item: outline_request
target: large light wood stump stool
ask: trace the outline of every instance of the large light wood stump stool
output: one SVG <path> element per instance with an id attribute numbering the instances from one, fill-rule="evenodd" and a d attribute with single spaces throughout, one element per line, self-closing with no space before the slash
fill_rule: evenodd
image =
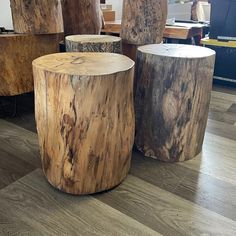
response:
<path id="1" fill-rule="evenodd" d="M 139 47 L 137 59 L 137 70 L 136 74 L 137 82 L 137 88 L 135 105 L 136 119 L 136 136 L 135 140 L 137 148 L 147 156 L 168 162 L 181 161 L 191 159 L 201 152 L 207 120 L 211 94 L 215 55 L 214 51 L 206 48 L 187 45 L 163 44 L 157 45 L 150 45 Z"/>
<path id="2" fill-rule="evenodd" d="M 73 35 L 71 36 L 67 36 L 66 39 L 66 51 L 69 52 L 103 52 L 118 53 L 122 54 L 121 47 L 121 38 L 107 35 Z"/>
<path id="3" fill-rule="evenodd" d="M 38 35 L 18 34 L 12 33 L 10 34 L 0 34 L 0 96 L 11 96 L 29 92 L 33 91 L 34 87 L 33 80 L 32 61 L 37 58 L 44 55 L 59 52 L 59 42 L 63 39 L 63 34 Z"/>
<path id="4" fill-rule="evenodd" d="M 55 54 L 42 57 L 34 61 L 33 65 L 35 84 L 35 98 L 37 127 L 42 160 L 43 170 L 48 180 L 52 185 L 61 190 L 73 194 L 88 194 L 98 192 L 112 188 L 120 183 L 126 176 L 129 170 L 134 136 L 133 80 L 134 68 L 134 62 L 123 55 L 106 53 L 78 53 L 67 53 Z"/>
<path id="5" fill-rule="evenodd" d="M 10 0 L 13 21 L 14 31 L 17 33 L 43 34 L 48 34 L 61 33 L 64 31 L 63 26 L 63 21 L 61 4 L 60 0 L 39 0 L 41 1 L 33 0 Z"/>

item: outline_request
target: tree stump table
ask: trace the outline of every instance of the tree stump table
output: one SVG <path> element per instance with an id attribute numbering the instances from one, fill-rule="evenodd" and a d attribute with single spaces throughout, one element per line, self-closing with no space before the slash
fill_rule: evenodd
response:
<path id="1" fill-rule="evenodd" d="M 0 34 L 0 96 L 11 96 L 18 95 L 23 93 L 32 92 L 34 88 L 33 80 L 32 61 L 37 58 L 44 55 L 59 52 L 59 42 L 63 39 L 63 34 L 36 35 L 22 34 L 17 34 L 11 33 L 9 34 Z"/>
<path id="2" fill-rule="evenodd" d="M 135 106 L 136 118 L 136 134 L 135 141 L 137 148 L 147 156 L 168 162 L 183 161 L 190 159 L 194 157 L 201 152 L 207 120 L 211 94 L 215 55 L 214 51 L 206 48 L 187 45 L 163 44 L 157 45 L 150 45 L 139 47 L 137 58 L 137 70 L 136 74 L 137 82 L 137 86 Z"/>
<path id="3" fill-rule="evenodd" d="M 150 0 L 146 1 L 140 0 L 123 0 L 123 9 L 121 31 L 121 37 L 123 41 L 123 53 L 128 56 L 134 60 L 136 59 L 136 55 L 137 47 L 141 45 L 160 43 L 163 41 L 163 35 L 166 23 L 167 13 L 167 0 Z"/>
<path id="4" fill-rule="evenodd" d="M 55 187 L 65 192 L 73 194 L 88 194 L 98 192 L 112 188 L 120 183 L 126 176 L 129 170 L 134 136 L 133 78 L 134 70 L 134 62 L 123 55 L 106 53 L 68 53 L 54 54 L 42 57 L 33 62 L 33 66 L 35 86 L 35 99 L 37 127 L 42 160 L 43 170 L 49 182 Z"/>
<path id="5" fill-rule="evenodd" d="M 118 53 L 122 54 L 121 47 L 121 38 L 107 35 L 73 35 L 71 36 L 67 36 L 66 39 L 66 51 L 69 52 L 103 52 Z"/>
<path id="6" fill-rule="evenodd" d="M 63 26 L 62 9 L 60 0 L 39 0 L 41 1 L 33 0 L 10 0 L 14 29 L 15 33 L 40 34 L 48 34 L 61 33 L 64 31 Z"/>
<path id="7" fill-rule="evenodd" d="M 65 36 L 69 35 L 84 34 L 100 34 L 102 27 L 102 21 L 103 17 L 102 12 L 100 6 L 100 0 L 61 0 L 62 2 L 62 9 L 64 24 L 64 28 Z"/>

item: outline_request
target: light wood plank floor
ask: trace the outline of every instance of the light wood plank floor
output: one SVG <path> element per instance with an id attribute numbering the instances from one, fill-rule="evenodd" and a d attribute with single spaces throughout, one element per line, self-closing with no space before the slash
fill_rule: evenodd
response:
<path id="1" fill-rule="evenodd" d="M 13 118 L 0 119 L 0 235 L 113 235 L 129 235 L 133 236 L 160 235 L 176 236 L 181 235 L 236 235 L 236 88 L 229 88 L 216 85 L 213 89 L 207 129 L 202 153 L 192 160 L 183 163 L 169 164 L 146 158 L 140 153 L 136 151 L 133 152 L 132 164 L 129 176 L 121 185 L 110 191 L 89 196 L 77 197 L 62 193 L 51 187 L 43 176 L 40 166 L 40 161 L 33 109 L 33 95 L 28 95 L 18 98 L 19 114 Z"/>

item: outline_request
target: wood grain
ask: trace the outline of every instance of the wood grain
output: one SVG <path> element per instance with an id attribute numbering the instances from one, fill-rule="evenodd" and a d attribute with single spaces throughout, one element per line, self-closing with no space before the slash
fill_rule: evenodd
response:
<path id="1" fill-rule="evenodd" d="M 99 236 L 110 235 L 124 236 L 161 235 L 129 217 L 91 197 L 75 197 L 57 192 L 47 184 L 40 170 L 37 170 L 1 191 L 0 192 L 0 234 L 7 235 L 80 235 L 86 236 L 95 235 Z"/>
<path id="2" fill-rule="evenodd" d="M 74 194 L 87 194 L 102 191 L 113 187 L 119 184 L 126 176 L 129 170 L 134 136 L 133 80 L 134 62 L 123 55 L 106 53 L 64 53 L 62 54 L 54 54 L 36 59 L 33 64 L 35 87 L 35 99 L 37 128 L 39 136 L 39 141 L 44 172 L 50 183 L 57 188 L 63 191 Z"/>
<path id="3" fill-rule="evenodd" d="M 138 48 L 136 78 L 137 87 L 135 99 L 136 127 L 136 132 L 135 143 L 138 149 L 143 152 L 145 156 L 168 162 L 183 161 L 190 159 L 194 157 L 201 152 L 207 120 L 209 106 L 210 102 L 215 58 L 215 52 L 201 47 L 185 45 L 169 44 L 161 44 L 157 45 L 151 45 L 143 46 Z"/>
<path id="4" fill-rule="evenodd" d="M 126 181 L 122 183 L 119 187 L 99 197 L 100 200 L 114 208 L 155 230 L 164 235 L 222 235 L 234 235 L 236 231 L 236 222 L 222 216 L 183 199 L 175 195 L 161 189 L 138 178 L 131 176 L 129 176 Z"/>
<path id="5" fill-rule="evenodd" d="M 101 52 L 120 53 L 121 55 L 122 49 L 121 42 L 121 38 L 107 35 L 74 35 L 70 36 L 66 36 L 66 51 L 69 52 Z"/>
<path id="6" fill-rule="evenodd" d="M 150 158 L 146 158 L 139 152 L 133 152 L 131 169 L 130 173 L 135 176 L 162 189 L 172 193 L 191 202 L 193 202 L 207 209 L 222 215 L 235 221 L 236 219 L 236 185 L 222 180 L 221 178 L 216 179 L 216 178 L 187 167 L 188 163 L 187 161 L 185 166 L 162 163 L 156 161 Z M 203 158 L 206 158 L 214 160 L 214 158 L 209 154 L 204 152 L 205 154 Z"/>
<path id="7" fill-rule="evenodd" d="M 223 137 L 229 139 L 236 140 L 236 126 L 235 128 L 234 124 L 228 124 L 224 122 L 221 122 L 214 120 L 209 119 L 208 121 L 207 132 Z"/>
<path id="8" fill-rule="evenodd" d="M 158 43 L 162 42 L 163 38 L 163 33 L 165 28 L 167 13 L 167 0 L 151 0 L 147 1 L 139 0 L 123 0 L 123 10 L 121 26 L 121 37 L 125 43 L 139 45 Z"/>
<path id="9" fill-rule="evenodd" d="M 32 61 L 37 58 L 44 55 L 57 52 L 59 51 L 59 43 L 62 39 L 62 34 L 39 35 L 19 34 L 5 34 L 0 36 L 0 63 L 1 67 L 0 74 L 0 96 L 11 96 L 29 92 L 33 91 L 33 82 L 32 65 Z"/>
<path id="10" fill-rule="evenodd" d="M 26 175 L 37 168 L 27 162 L 22 160 L 16 155 L 18 155 L 17 153 L 13 154 L 3 150 L 0 147 L 0 189 L 4 188 L 5 187 L 14 182 L 20 178 Z"/>
<path id="11" fill-rule="evenodd" d="M 61 4 L 61 0 L 39 0 L 41 1 L 33 0 L 10 0 L 13 21 L 14 31 L 17 33 L 44 34 L 48 34 L 63 33 L 63 22 Z"/>
<path id="12" fill-rule="evenodd" d="M 198 157 L 191 160 L 185 163 L 180 163 L 181 165 L 194 170 L 211 176 L 217 179 L 236 185 L 236 176 L 235 172 L 236 168 L 236 141 L 215 135 L 207 132 L 206 134 L 205 141 L 203 148 L 203 152 L 198 155 Z"/>
<path id="13" fill-rule="evenodd" d="M 28 163 L 33 166 L 37 168 L 41 166 L 39 154 L 37 135 L 20 127 L 8 122 L 4 121 L 5 120 L 0 120 L 0 149 L 4 151 L 10 155 L 16 156 L 21 160 Z"/>
<path id="14" fill-rule="evenodd" d="M 102 26 L 102 13 L 100 7 L 100 0 L 61 0 L 62 2 L 62 9 L 64 24 L 64 30 L 66 37 L 67 35 L 86 34 L 100 34 Z"/>

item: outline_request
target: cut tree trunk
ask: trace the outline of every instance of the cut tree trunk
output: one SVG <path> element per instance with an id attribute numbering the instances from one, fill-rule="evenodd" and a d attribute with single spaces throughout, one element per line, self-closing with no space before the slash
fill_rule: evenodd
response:
<path id="1" fill-rule="evenodd" d="M 163 35 L 165 27 L 167 15 L 167 0 L 124 0 L 123 5 L 123 11 L 121 31 L 121 37 L 125 43 L 130 44 L 141 45 L 159 43 L 163 42 Z"/>
<path id="2" fill-rule="evenodd" d="M 39 35 L 13 34 L 0 34 L 0 63 L 1 67 L 0 72 L 0 96 L 11 96 L 29 92 L 33 91 L 33 82 L 32 65 L 32 61 L 37 58 L 44 55 L 57 52 L 59 51 L 59 42 L 63 39 L 63 34 Z"/>
<path id="3" fill-rule="evenodd" d="M 63 32 L 63 22 L 61 4 L 60 0 L 39 0 L 41 1 L 33 0 L 10 0 L 11 4 L 12 15 L 13 21 L 14 31 L 17 33 L 43 34 L 50 34 L 59 33 Z"/>
<path id="4" fill-rule="evenodd" d="M 69 52 L 103 52 L 118 53 L 122 53 L 121 48 L 121 38 L 107 35 L 73 35 L 71 36 L 67 36 L 66 39 L 66 50 Z"/>
<path id="5" fill-rule="evenodd" d="M 62 8 L 64 23 L 64 30 L 66 37 L 67 35 L 86 34 L 100 34 L 102 26 L 102 17 L 103 19 L 102 12 L 100 6 L 100 0 L 62 0 Z"/>
<path id="6" fill-rule="evenodd" d="M 206 126 L 211 95 L 213 73 L 214 67 L 215 55 L 214 51 L 206 48 L 187 45 L 163 44 L 157 45 L 150 45 L 139 47 L 137 58 L 137 69 L 136 73 L 137 83 L 137 89 L 135 101 L 136 123 L 136 136 L 135 141 L 137 148 L 147 156 L 168 162 L 181 161 L 191 159 L 201 152 Z"/>
<path id="7" fill-rule="evenodd" d="M 68 193 L 75 194 L 88 194 L 103 191 L 112 188 L 120 183 L 126 176 L 129 170 L 134 136 L 133 80 L 134 62 L 122 55 L 106 53 L 75 53 L 68 53 L 49 55 L 38 59 L 33 62 L 35 89 L 36 118 L 42 161 L 43 170 L 49 182 L 57 188 Z"/>

